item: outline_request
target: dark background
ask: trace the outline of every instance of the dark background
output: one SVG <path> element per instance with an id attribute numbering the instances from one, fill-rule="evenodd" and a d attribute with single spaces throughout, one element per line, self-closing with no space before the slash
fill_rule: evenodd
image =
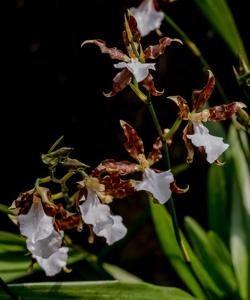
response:
<path id="1" fill-rule="evenodd" d="M 106 98 L 101 94 L 111 90 L 112 80 L 117 71 L 108 55 L 103 55 L 98 48 L 93 45 L 80 46 L 84 40 L 98 38 L 106 40 L 108 47 L 115 46 L 124 50 L 122 41 L 123 17 L 127 8 L 138 5 L 140 1 L 94 0 L 15 0 L 13 4 L 10 19 L 11 26 L 5 28 L 6 35 L 4 65 L 8 66 L 1 71 L 3 76 L 0 125 L 1 131 L 1 202 L 9 206 L 20 192 L 32 187 L 36 178 L 46 176 L 46 170 L 40 159 L 41 154 L 46 152 L 56 139 L 63 135 L 62 146 L 74 147 L 74 156 L 88 165 L 95 166 L 105 158 L 129 159 L 122 145 L 123 135 L 119 123 L 120 118 L 127 121 L 136 129 L 144 141 L 147 154 L 156 137 L 156 132 L 146 109 L 141 101 L 136 98 L 128 88 L 113 98 Z M 159 1 L 160 6 L 190 37 L 202 51 L 212 70 L 220 80 L 230 101 L 244 101 L 233 75 L 232 66 L 238 62 L 191 1 L 178 0 L 170 5 Z M 158 61 L 155 82 L 158 89 L 166 88 L 166 96 L 153 99 L 163 127 L 169 127 L 176 118 L 177 108 L 164 98 L 169 95 L 181 95 L 189 100 L 193 89 L 200 89 L 205 85 L 206 77 L 198 59 L 194 57 L 187 47 L 174 43 Z M 151 282 L 163 284 L 179 283 L 163 255 L 154 234 L 150 218 L 146 224 L 124 248 L 114 255 L 107 255 L 106 259 L 117 264 Z M 198 154 L 192 166 L 176 179 L 180 186 L 190 185 L 189 193 L 176 197 L 175 201 L 180 224 L 184 215 L 191 215 L 206 228 L 206 177 L 208 165 Z M 122 214 L 125 222 L 129 227 L 145 207 L 145 200 L 138 196 L 137 203 L 130 199 L 114 205 L 114 210 Z M 248 51 L 249 49 L 249 25 L 247 21 L 246 1 L 228 1 Z M 184 162 L 186 153 L 179 131 L 170 149 L 173 166 Z M 180 37 L 164 20 L 161 29 L 165 36 Z M 7 218 L 1 215 L 1 229 L 17 231 Z M 155 32 L 141 40 L 145 46 L 159 41 Z M 210 106 L 223 103 L 216 90 L 211 98 Z M 97 241 L 97 246 L 91 246 L 89 250 L 98 253 L 100 249 Z"/>

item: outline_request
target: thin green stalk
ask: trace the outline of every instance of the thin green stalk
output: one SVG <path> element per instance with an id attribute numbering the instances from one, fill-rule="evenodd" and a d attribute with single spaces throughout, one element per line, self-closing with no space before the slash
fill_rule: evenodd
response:
<path id="1" fill-rule="evenodd" d="M 12 213 L 11 212 L 8 208 L 9 207 L 3 204 L 0 204 L 0 212 L 1 212 L 7 215 Z"/>
<path id="2" fill-rule="evenodd" d="M 35 185 L 36 187 L 40 185 L 41 184 L 47 183 L 51 181 L 52 181 L 52 180 L 51 176 L 46 176 L 48 177 L 41 178 L 37 178 L 36 183 L 35 181 Z"/>
<path id="3" fill-rule="evenodd" d="M 169 16 L 165 14 L 165 19 L 181 37 L 183 41 L 188 47 L 195 56 L 199 58 L 200 61 L 203 66 L 204 70 L 206 70 L 206 71 L 210 68 L 208 63 L 197 46 L 196 45 L 187 35 Z M 225 102 L 228 102 L 227 97 L 220 83 L 216 77 L 216 87 L 222 98 Z"/>
<path id="4" fill-rule="evenodd" d="M 0 278 L 0 286 L 3 290 L 4 292 L 10 296 L 10 299 L 15 300 L 20 300 L 22 299 L 13 293 L 13 292 L 1 277 Z"/>
<path id="5" fill-rule="evenodd" d="M 170 129 L 167 133 L 163 133 L 163 138 L 165 142 L 166 140 L 166 142 L 170 139 L 171 139 L 174 134 L 178 129 L 181 124 L 182 121 L 183 120 L 178 117 L 175 121 L 171 128 Z"/>
<path id="6" fill-rule="evenodd" d="M 171 169 L 171 165 L 170 160 L 168 148 L 166 141 L 164 141 L 163 131 L 162 130 L 157 116 L 151 100 L 150 94 L 148 92 L 148 99 L 147 106 L 151 115 L 154 124 L 159 135 L 163 142 L 163 156 L 166 166 L 167 169 Z M 186 263 L 190 263 L 190 259 L 183 243 L 180 235 L 178 222 L 177 218 L 174 204 L 172 195 L 167 203 L 167 205 L 168 209 L 172 217 L 173 226 L 177 242 L 181 250 L 184 260 Z"/>

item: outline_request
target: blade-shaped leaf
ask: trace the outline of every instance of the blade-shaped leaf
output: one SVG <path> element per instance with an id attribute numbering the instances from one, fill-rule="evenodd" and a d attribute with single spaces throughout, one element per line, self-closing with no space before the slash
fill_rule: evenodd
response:
<path id="1" fill-rule="evenodd" d="M 200 299 L 207 299 L 207 296 L 200 284 L 201 282 L 208 293 L 214 295 L 214 299 L 218 298 L 223 297 L 224 293 L 218 288 L 212 278 L 208 274 L 197 258 L 188 244 L 183 234 L 181 233 L 182 238 L 191 260 L 193 272 L 189 267 L 184 261 L 175 237 L 171 217 L 167 210 L 164 206 L 150 202 L 152 216 L 158 238 L 161 244 L 163 250 L 173 267 L 182 280 L 186 285 L 192 293 Z M 197 281 L 197 277 L 200 282 Z"/>
<path id="2" fill-rule="evenodd" d="M 38 271 L 41 271 L 41 268 L 36 263 L 33 267 L 33 271 L 29 270 L 31 263 L 31 256 L 27 255 L 28 251 L 26 247 L 26 243 L 24 238 L 16 234 L 8 232 L 0 231 L 0 275 L 4 281 L 9 282 L 34 274 Z M 77 250 L 70 248 L 68 263 L 68 266 L 85 259 L 91 263 L 95 264 L 96 258 L 85 250 L 78 247 L 79 250 Z"/>
<path id="3" fill-rule="evenodd" d="M 220 238 L 214 233 L 207 234 L 203 229 L 195 220 L 190 217 L 185 217 L 185 226 L 186 228 L 193 247 L 197 255 L 200 259 L 203 265 L 211 276 L 223 291 L 224 290 L 227 294 L 232 295 L 237 295 L 237 284 L 232 265 L 229 252 Z M 231 295 L 232 299 L 234 299 Z"/>
<path id="4" fill-rule="evenodd" d="M 221 37 L 227 44 L 232 52 L 237 56 L 240 54 L 248 65 L 248 60 L 245 48 L 233 16 L 229 6 L 225 0 L 193 0 L 203 14 L 211 24 Z"/>
<path id="5" fill-rule="evenodd" d="M 231 146 L 227 154 L 227 159 L 229 162 L 226 166 L 229 174 L 228 179 L 228 189 L 230 189 L 231 199 L 232 204 L 231 213 L 230 240 L 230 244 L 233 263 L 238 281 L 242 299 L 248 299 L 249 295 L 249 265 L 250 261 L 249 256 L 250 246 L 250 239 L 249 235 L 250 225 L 250 176 L 248 162 L 240 143 L 239 137 L 235 128 L 231 125 L 229 132 L 229 142 Z M 246 144 L 243 148 L 247 149 Z"/>
<path id="6" fill-rule="evenodd" d="M 231 146 L 228 155 L 229 159 L 231 157 L 233 160 L 235 168 L 235 173 L 233 173 L 239 185 L 241 196 L 242 194 L 242 202 L 244 210 L 246 226 L 248 231 L 250 230 L 250 175 L 248 162 L 241 147 L 239 139 L 237 135 L 236 129 L 232 125 L 229 132 L 229 142 Z"/>
<path id="7" fill-rule="evenodd" d="M 16 284 L 10 285 L 11 290 L 17 295 L 26 300 L 38 300 L 36 299 L 47 300 L 57 299 L 66 300 L 118 300 L 150 300 L 154 299 L 175 300 L 187 300 L 195 299 L 187 293 L 177 288 L 161 287 L 150 284 L 142 283 L 122 283 L 114 281 L 109 281 L 105 282 L 63 282 L 31 284 Z M 9 300 L 9 298 L 0 288 L 0 296 L 1 300 Z"/>
<path id="8" fill-rule="evenodd" d="M 248 272 L 250 260 L 249 262 L 249 256 L 247 246 L 247 233 L 243 219 L 243 212 L 242 201 L 238 186 L 236 181 L 232 183 L 232 201 L 231 216 L 230 239 L 230 245 L 232 256 L 233 263 L 235 271 L 238 281 L 239 288 L 242 299 L 248 299 L 248 285 L 249 277 Z"/>
<path id="9" fill-rule="evenodd" d="M 227 212 L 228 205 L 227 196 L 226 182 L 224 174 L 224 168 L 216 165 L 211 165 L 208 173 L 207 190 L 208 215 L 208 220 L 209 228 L 217 233 L 224 241 L 228 242 L 229 230 Z"/>
<path id="10" fill-rule="evenodd" d="M 142 282 L 143 280 L 136 276 L 119 267 L 118 266 L 107 263 L 103 263 L 103 267 L 108 273 L 112 275 L 112 277 L 120 282 L 125 282 L 130 283 L 135 282 Z"/>

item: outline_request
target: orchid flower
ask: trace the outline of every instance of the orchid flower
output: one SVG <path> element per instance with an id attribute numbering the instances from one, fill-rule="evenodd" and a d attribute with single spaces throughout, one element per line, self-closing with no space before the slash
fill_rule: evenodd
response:
<path id="1" fill-rule="evenodd" d="M 107 48 L 105 41 L 98 39 L 84 41 L 81 46 L 92 43 L 99 47 L 102 53 L 109 54 L 110 58 L 121 62 L 114 64 L 114 68 L 122 69 L 113 79 L 113 87 L 110 93 L 103 93 L 107 97 L 112 97 L 130 85 L 132 89 L 136 87 L 139 82 L 149 93 L 155 96 L 159 96 L 163 94 L 164 91 L 159 91 L 155 88 L 153 76 L 150 74 L 149 70 L 155 70 L 155 63 L 146 63 L 146 59 L 155 59 L 164 53 L 167 46 L 168 46 L 174 41 L 182 43 L 179 39 L 172 39 L 168 37 L 164 37 L 159 40 L 159 44 L 147 47 L 143 52 L 140 42 L 142 36 L 137 27 L 137 23 L 135 17 L 130 14 L 125 19 L 125 29 L 123 32 L 123 40 L 128 54 L 123 53 L 123 52 L 115 47 L 111 48 Z"/>
<path id="2" fill-rule="evenodd" d="M 230 145 L 223 142 L 223 138 L 214 136 L 209 134 L 209 132 L 207 128 L 201 124 L 192 122 L 194 123 L 193 124 L 194 134 L 187 135 L 188 138 L 191 139 L 192 143 L 197 147 L 204 147 L 207 155 L 207 160 L 210 164 L 211 163 L 215 162 L 218 158 L 229 146 Z"/>
<path id="3" fill-rule="evenodd" d="M 171 170 L 169 170 L 162 172 L 156 169 L 153 169 L 150 167 L 162 158 L 161 150 L 162 146 L 162 142 L 160 138 L 157 138 L 154 144 L 153 143 L 152 151 L 148 154 L 147 159 L 144 153 L 144 147 L 143 142 L 133 127 L 124 121 L 120 121 L 122 127 L 127 140 L 124 145 L 127 151 L 131 157 L 138 161 L 138 170 L 142 171 L 142 180 L 136 184 L 135 189 L 137 191 L 143 190 L 149 192 L 159 203 L 164 204 L 170 199 L 172 192 L 183 193 L 187 191 L 188 187 L 184 189 L 179 188 L 176 184 Z"/>
<path id="4" fill-rule="evenodd" d="M 165 14 L 161 11 L 158 3 L 157 0 L 143 0 L 139 6 L 137 7 L 132 7 L 129 9 L 135 18 L 137 22 L 138 29 L 140 32 L 142 37 L 147 36 L 150 32 L 154 31 L 158 31 L 157 32 L 160 30 L 161 24 L 164 18 Z M 174 0 L 163 0 L 163 2 L 167 2 L 170 3 L 176 1 Z M 158 33 L 161 34 L 161 32 Z"/>
<path id="5" fill-rule="evenodd" d="M 131 7 L 130 10 L 137 22 L 138 29 L 140 32 L 142 37 L 146 36 L 147 35 L 152 31 L 159 29 L 164 18 L 164 14 L 159 8 L 159 6 L 156 0 L 145 0 L 141 2 L 141 3 L 137 8 L 135 7 Z"/>
<path id="6" fill-rule="evenodd" d="M 217 121 L 221 121 L 229 118 L 241 108 L 245 107 L 245 104 L 238 102 L 234 102 L 217 106 L 202 110 L 202 108 L 211 95 L 215 85 L 215 78 L 212 72 L 209 70 L 209 75 L 207 83 L 201 90 L 193 90 L 192 97 L 193 108 L 191 112 L 190 111 L 186 100 L 180 96 L 172 96 L 168 98 L 174 101 L 180 109 L 178 118 L 189 121 L 183 131 L 183 137 L 187 150 L 187 162 L 190 163 L 193 161 L 194 152 L 193 145 L 197 147 L 202 152 L 206 152 L 206 158 L 209 163 L 215 163 L 220 164 L 219 157 L 229 146 L 229 145 L 223 142 L 223 138 L 210 135 L 208 129 L 202 124 L 208 121 L 216 122 Z"/>
<path id="7" fill-rule="evenodd" d="M 181 193 L 188 191 L 186 190 L 178 188 L 175 182 L 173 175 L 170 170 L 163 172 L 156 169 L 152 169 L 151 166 L 162 158 L 161 150 L 162 143 L 159 137 L 153 145 L 153 148 L 146 159 L 146 156 L 145 158 L 143 142 L 133 127 L 124 121 L 120 121 L 121 125 L 124 131 L 127 141 L 124 145 L 130 156 L 138 162 L 134 163 L 125 161 L 117 162 L 113 160 L 107 160 L 102 162 L 95 170 L 95 174 L 107 173 L 110 174 L 117 174 L 120 176 L 142 172 L 142 180 L 138 181 L 125 181 L 121 190 L 121 196 L 125 193 L 128 194 L 133 191 L 139 191 L 143 190 L 151 194 L 159 203 L 164 204 L 170 197 L 172 192 Z"/>
<path id="8" fill-rule="evenodd" d="M 63 231 L 59 231 L 55 229 L 54 224 L 54 217 L 48 216 L 45 212 L 43 205 L 42 200 L 47 192 L 47 189 L 42 189 L 41 193 L 37 192 L 34 192 L 32 202 L 28 212 L 19 214 L 18 219 L 21 234 L 27 238 L 26 240 L 27 248 L 31 252 L 32 256 L 37 262 L 45 272 L 47 276 L 53 276 L 60 272 L 64 268 L 66 268 L 66 264 L 68 256 L 68 247 L 62 247 L 63 235 Z"/>
<path id="9" fill-rule="evenodd" d="M 143 190 L 148 192 L 152 194 L 153 195 L 155 199 L 157 199 L 159 203 L 164 204 L 170 197 L 172 192 L 170 186 L 170 185 L 174 180 L 173 174 L 169 171 L 161 172 L 162 173 L 157 173 L 153 170 L 149 168 L 146 168 L 143 173 L 143 180 L 136 185 L 136 190 L 138 191 Z"/>
<path id="10" fill-rule="evenodd" d="M 85 181 L 85 185 L 87 193 L 87 197 L 83 196 L 80 200 L 80 202 L 83 201 L 79 206 L 83 222 L 87 224 L 92 226 L 93 232 L 98 236 L 104 237 L 108 245 L 110 245 L 117 241 L 121 239 L 125 236 L 127 232 L 126 228 L 122 222 L 122 217 L 115 215 L 111 214 L 110 207 L 106 204 L 102 204 L 97 195 L 97 190 L 93 186 L 98 187 L 97 178 L 88 177 Z M 104 187 L 100 183 L 99 187 Z"/>

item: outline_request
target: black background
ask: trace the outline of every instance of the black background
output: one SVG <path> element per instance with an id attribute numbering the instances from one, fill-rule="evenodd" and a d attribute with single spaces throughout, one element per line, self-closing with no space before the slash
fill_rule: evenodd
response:
<path id="1" fill-rule="evenodd" d="M 37 177 L 47 176 L 46 170 L 40 159 L 41 154 L 46 152 L 56 139 L 63 135 L 62 146 L 74 147 L 74 157 L 93 167 L 106 158 L 129 159 L 122 145 L 123 137 L 119 122 L 121 118 L 134 126 L 144 141 L 147 154 L 156 137 L 156 132 L 143 103 L 138 100 L 128 88 L 113 98 L 106 98 L 101 94 L 111 90 L 113 76 L 117 73 L 108 55 L 103 55 L 98 48 L 93 45 L 80 46 L 84 40 L 98 38 L 106 40 L 108 47 L 115 46 L 124 50 L 122 39 L 123 21 L 124 13 L 129 7 L 138 5 L 139 1 L 95 0 L 15 0 L 5 31 L 6 40 L 3 47 L 6 53 L 3 57 L 1 111 L 0 125 L 1 133 L 1 202 L 9 206 L 20 192 L 32 187 Z M 192 1 L 179 0 L 171 4 L 165 4 L 159 1 L 160 5 L 190 37 L 202 51 L 210 66 L 225 88 L 228 98 L 232 101 L 238 100 L 244 102 L 234 78 L 231 65 L 237 65 L 237 60 L 203 17 Z M 155 82 L 158 89 L 166 88 L 165 96 L 178 94 L 190 100 L 192 90 L 202 88 L 206 81 L 206 76 L 203 72 L 198 59 L 194 57 L 187 47 L 174 43 L 158 61 Z M 153 236 L 152 223 L 128 247 L 127 251 L 130 261 L 123 252 L 107 258 L 152 282 L 163 283 L 171 281 L 161 268 L 161 262 L 166 263 L 159 247 Z M 206 228 L 206 177 L 208 166 L 198 155 L 192 166 L 176 179 L 180 186 L 190 185 L 190 190 L 187 194 L 176 197 L 177 213 L 181 220 L 184 215 L 191 215 Z M 228 1 L 248 51 L 249 49 L 249 25 L 247 21 L 246 1 Z M 169 127 L 176 118 L 177 108 L 163 97 L 153 99 L 163 127 Z M 143 198 L 138 198 L 139 204 L 134 204 L 129 200 L 115 205 L 114 209 L 122 212 L 125 224 L 132 224 L 135 217 L 144 207 Z M 184 162 L 186 153 L 179 131 L 170 149 L 173 165 Z M 178 37 L 177 33 L 164 21 L 161 28 L 165 36 Z M 1 216 L 1 229 L 15 231 L 14 225 L 6 218 Z M 141 41 L 146 46 L 158 41 L 157 33 L 152 33 Z M 222 104 L 221 99 L 215 90 L 210 104 Z M 147 259 L 147 271 L 141 271 Z M 98 252 L 100 248 L 93 246 L 92 250 Z M 137 258 L 137 266 L 133 263 Z"/>

